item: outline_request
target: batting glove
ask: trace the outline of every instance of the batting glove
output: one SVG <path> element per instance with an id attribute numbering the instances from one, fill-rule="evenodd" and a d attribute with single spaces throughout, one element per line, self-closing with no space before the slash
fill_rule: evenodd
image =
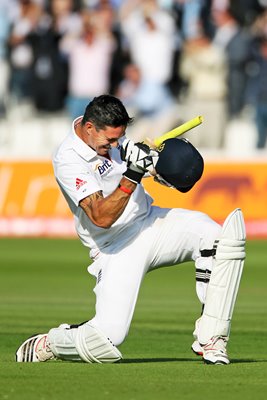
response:
<path id="1" fill-rule="evenodd" d="M 127 166 L 132 165 L 138 168 L 143 171 L 148 172 L 146 171 L 153 172 L 158 160 L 158 152 L 152 149 L 144 143 L 134 143 L 131 139 L 127 139 L 122 143 L 121 150 L 121 156 L 122 160 L 127 162 Z"/>
<path id="2" fill-rule="evenodd" d="M 149 148 L 149 146 L 143 143 L 135 143 L 131 140 L 127 139 L 122 143 L 121 150 L 121 156 L 122 160 L 127 162 L 127 171 L 123 175 L 129 179 L 139 184 L 144 174 L 148 171 L 151 173 L 155 173 L 155 166 L 158 160 L 158 152 L 155 151 Z"/>

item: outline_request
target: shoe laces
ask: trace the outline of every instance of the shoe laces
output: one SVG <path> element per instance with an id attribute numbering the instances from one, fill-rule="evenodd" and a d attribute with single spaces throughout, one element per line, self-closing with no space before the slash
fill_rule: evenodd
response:
<path id="1" fill-rule="evenodd" d="M 207 344 L 203 346 L 205 351 L 217 351 L 221 352 L 226 353 L 227 338 L 224 336 L 213 336 Z"/>

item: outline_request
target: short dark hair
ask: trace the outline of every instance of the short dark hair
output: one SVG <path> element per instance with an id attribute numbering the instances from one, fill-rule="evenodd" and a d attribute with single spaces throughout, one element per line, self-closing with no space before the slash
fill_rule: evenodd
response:
<path id="1" fill-rule="evenodd" d="M 125 126 L 125 127 L 133 121 L 133 118 L 129 117 L 129 116 L 122 102 L 116 97 L 111 95 L 105 94 L 94 98 L 87 106 L 82 120 L 82 125 L 89 121 L 93 123 L 97 130 L 104 129 L 108 126 L 114 127 Z"/>

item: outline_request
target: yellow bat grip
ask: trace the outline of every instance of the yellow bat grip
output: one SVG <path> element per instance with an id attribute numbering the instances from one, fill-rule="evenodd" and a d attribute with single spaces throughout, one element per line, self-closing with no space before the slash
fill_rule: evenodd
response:
<path id="1" fill-rule="evenodd" d="M 177 127 L 172 130 L 153 140 L 153 144 L 157 147 L 158 147 L 166 140 L 171 138 L 175 138 L 190 130 L 195 127 L 199 125 L 203 122 L 203 118 L 202 116 L 198 116 L 194 118 Z"/>

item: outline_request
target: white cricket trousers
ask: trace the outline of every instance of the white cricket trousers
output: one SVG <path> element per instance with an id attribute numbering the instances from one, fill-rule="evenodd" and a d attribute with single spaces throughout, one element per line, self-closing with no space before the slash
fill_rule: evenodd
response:
<path id="1" fill-rule="evenodd" d="M 151 213 L 145 220 L 140 228 L 140 233 L 130 242 L 126 244 L 115 243 L 103 251 L 92 265 L 88 267 L 88 271 L 98 279 L 94 290 L 96 297 L 96 313 L 90 323 L 101 330 L 116 346 L 123 342 L 128 332 L 134 311 L 141 283 L 146 273 L 160 267 L 173 265 L 193 260 L 198 268 L 211 271 L 212 265 L 212 257 L 201 257 L 200 251 L 206 249 L 212 249 L 215 240 L 220 236 L 221 226 L 204 214 L 199 212 L 182 209 L 165 209 L 157 207 L 152 207 Z M 197 293 L 200 300 L 204 304 L 206 285 L 197 287 Z"/>

